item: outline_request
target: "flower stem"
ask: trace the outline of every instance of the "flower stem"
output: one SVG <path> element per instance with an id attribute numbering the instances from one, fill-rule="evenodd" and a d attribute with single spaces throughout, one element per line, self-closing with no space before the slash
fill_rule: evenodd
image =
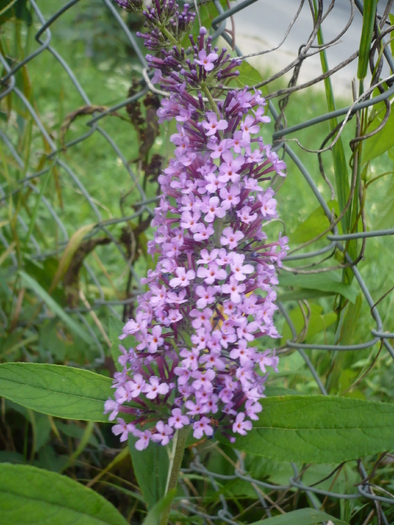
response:
<path id="1" fill-rule="evenodd" d="M 208 100 L 210 103 L 212 109 L 216 114 L 219 120 L 220 120 L 221 117 L 216 104 L 208 88 L 205 84 L 206 83 L 201 83 L 201 89 L 206 96 Z"/>
<path id="2" fill-rule="evenodd" d="M 189 430 L 189 426 L 186 426 L 176 432 L 173 441 L 173 446 L 170 458 L 169 468 L 167 481 L 165 495 L 172 489 L 176 488 L 185 448 L 187 437 Z M 163 511 L 160 522 L 160 525 L 167 525 L 169 520 L 171 506 Z"/>
<path id="3" fill-rule="evenodd" d="M 179 51 L 180 48 L 180 44 L 174 37 L 171 33 L 172 32 L 168 31 L 164 24 L 160 24 L 159 27 L 163 34 L 164 35 L 165 35 L 172 44 L 176 46 Z"/>

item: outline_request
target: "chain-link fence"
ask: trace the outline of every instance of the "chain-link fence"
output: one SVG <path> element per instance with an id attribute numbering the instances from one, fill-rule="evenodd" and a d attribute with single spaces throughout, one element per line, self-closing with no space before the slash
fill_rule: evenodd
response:
<path id="1" fill-rule="evenodd" d="M 127 316 L 140 290 L 137 251 L 143 249 L 139 235 L 147 229 L 157 197 L 156 186 L 132 169 L 126 144 L 119 145 L 115 130 L 109 131 L 104 125 L 125 107 L 132 118 L 134 104 L 148 94 L 163 95 L 150 84 L 147 64 L 129 23 L 111 0 L 103 0 L 105 14 L 123 35 L 137 68 L 140 82 L 135 82 L 129 97 L 110 107 L 99 106 L 100 101 L 91 99 L 73 71 L 73 67 L 52 44 L 52 31 L 60 30 L 59 22 L 83 0 L 72 0 L 45 19 L 36 0 L 29 0 L 33 17 L 30 22 L 37 45 L 22 59 L 12 59 L 5 53 L 0 55 L 3 70 L 0 97 L 6 103 L 12 93 L 25 114 L 31 117 L 36 139 L 41 138 L 43 162 L 38 171 L 31 171 L 32 161 L 18 152 L 17 119 L 14 126 L 1 125 L 2 155 L 21 175 L 15 180 L 8 179 L 5 172 L 0 188 L 1 216 L 0 241 L 4 248 L 1 262 L 10 257 L 11 263 L 2 274 L 2 288 L 18 317 L 0 309 L 5 331 L 18 322 L 33 341 L 43 324 L 51 320 L 57 311 L 50 299 L 62 283 L 67 295 L 62 321 L 73 329 L 78 322 L 80 336 L 94 344 L 92 367 L 103 366 L 110 341 L 101 320 L 105 311 L 119 318 Z M 380 1 L 370 62 L 374 77 L 371 89 L 367 90 L 351 105 L 287 127 L 286 108 L 291 94 L 324 81 L 358 56 L 357 50 L 338 66 L 302 84 L 298 82 L 300 72 L 309 58 L 335 45 L 352 24 L 355 12 L 364 13 L 361 0 L 349 1 L 349 17 L 333 42 L 316 44 L 316 39 L 334 4 L 324 5 L 321 0 L 317 3 L 301 1 L 296 15 L 283 37 L 285 41 L 302 8 L 311 9 L 311 29 L 296 58 L 261 84 L 268 86 L 288 72 L 292 76 L 286 87 L 268 91 L 269 108 L 275 122 L 274 148 L 299 170 L 310 189 L 311 199 L 316 199 L 328 221 L 327 229 L 301 245 L 302 253 L 291 253 L 285 260 L 285 269 L 291 273 L 311 275 L 345 268 L 368 305 L 373 323 L 369 339 L 355 344 L 306 344 L 294 325 L 285 302 L 279 303 L 280 311 L 290 327 L 292 336 L 278 352 L 285 354 L 293 349 L 302 357 L 321 393 L 327 395 L 327 389 L 311 359 L 311 351 L 328 352 L 361 351 L 380 343 L 394 360 L 394 350 L 391 344 L 394 334 L 386 332 L 378 306 L 358 268 L 368 239 L 394 235 L 394 229 L 367 231 L 360 211 L 362 231 L 341 234 L 339 228 L 349 203 L 341 214 L 334 215 L 319 186 L 286 139 L 306 129 L 337 118 L 337 123 L 317 153 L 332 149 L 347 124 L 363 109 L 384 102 L 387 110 L 381 128 L 390 117 L 390 100 L 394 92 L 393 75 L 378 79 L 384 63 L 394 72 L 394 62 L 388 43 L 392 29 L 389 18 L 392 1 L 384 5 Z M 291 478 L 284 484 L 266 481 L 270 477 L 266 472 L 260 475 L 244 455 L 237 452 L 236 461 L 226 458 L 227 474 L 209 469 L 205 456 L 193 449 L 194 459 L 180 479 L 186 497 L 179 505 L 186 513 L 201 517 L 202 523 L 238 523 L 242 518 L 242 510 L 237 514 L 227 502 L 222 487 L 230 482 L 246 481 L 256 495 L 263 515 L 270 516 L 273 508 L 281 511 L 285 504 L 303 496 L 317 509 L 328 501 L 355 501 L 371 504 L 365 523 L 391 523 L 394 496 L 390 492 L 390 479 L 375 485 L 371 480 L 381 466 L 390 464 L 391 456 L 382 457 L 367 470 L 361 461 L 354 463 L 352 469 L 359 473 L 359 479 L 353 482 L 354 491 L 333 491 L 338 475 L 344 471 L 344 464 L 318 479 L 318 471 L 313 482 L 307 483 L 308 465 L 301 470 L 293 463 Z M 79 94 L 80 103 L 74 114 L 68 116 L 59 137 L 53 137 L 40 115 L 41 100 L 36 104 L 27 96 L 18 77 L 30 63 L 49 53 L 52 57 L 47 66 L 60 65 L 68 78 L 68 88 Z M 130 190 L 133 212 L 103 219 L 102 209 L 90 189 L 93 176 L 83 181 L 73 160 L 73 150 L 83 152 L 86 144 L 96 135 L 100 136 L 122 172 L 116 184 Z M 72 227 L 64 222 L 64 208 L 55 205 L 45 189 L 50 177 L 55 177 L 61 172 L 61 183 L 71 189 L 71 197 L 89 204 L 83 220 L 87 226 L 83 231 L 76 215 Z M 218 15 L 212 21 L 215 37 L 222 37 L 240 56 L 244 56 L 234 41 L 234 32 L 225 28 L 234 15 L 257 1 L 247 0 L 225 10 L 219 0 L 213 0 Z M 99 247 L 121 271 L 128 268 L 127 288 L 123 296 L 114 297 L 107 289 L 110 279 L 100 258 L 92 265 L 85 257 Z M 27 262 L 21 256 L 20 242 L 28 248 L 28 263 L 47 271 L 44 263 L 62 260 L 68 271 L 57 273 L 46 288 L 29 280 L 29 272 L 20 272 Z M 210 510 L 199 505 L 188 479 L 189 474 L 201 477 L 220 494 Z M 7 279 L 18 274 L 35 299 L 31 304 L 25 302 L 22 294 L 6 284 Z M 70 141 L 66 142 L 66 134 L 80 115 L 89 116 L 84 133 L 79 126 Z M 16 343 L 26 359 L 31 359 L 26 338 Z M 348 247 L 356 239 L 360 240 L 359 250 L 353 260 Z M 320 267 L 314 260 L 330 261 L 336 257 L 339 264 Z M 356 177 L 352 177 L 349 202 L 358 190 Z M 77 282 L 82 268 L 85 281 L 84 292 Z M 272 49 L 262 49 L 260 54 L 276 53 L 281 44 Z M 279 98 L 279 111 L 272 103 L 273 98 Z M 325 181 L 324 167 L 321 161 L 320 166 Z M 357 136 L 354 144 L 366 137 Z M 292 261 L 306 266 L 291 266 Z M 7 224 L 11 215 L 15 224 Z"/>

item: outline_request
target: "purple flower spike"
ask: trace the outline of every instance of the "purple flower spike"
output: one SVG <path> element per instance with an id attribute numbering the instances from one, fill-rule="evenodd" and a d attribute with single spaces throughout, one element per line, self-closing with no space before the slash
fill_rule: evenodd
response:
<path id="1" fill-rule="evenodd" d="M 273 190 L 260 185 L 275 175 L 284 176 L 285 165 L 259 135 L 261 126 L 270 120 L 265 114 L 266 102 L 259 91 L 227 91 L 225 98 L 215 103 L 206 90 L 218 90 L 218 84 L 235 75 L 234 69 L 240 64 L 225 51 L 213 47 L 206 28 L 202 28 L 188 56 L 179 44 L 194 18 L 186 4 L 180 14 L 175 0 L 161 0 L 152 4 L 145 13 L 147 33 L 142 36 L 147 47 L 155 51 L 157 56 L 147 55 L 148 64 L 156 71 L 154 78 L 171 96 L 163 100 L 157 113 L 160 122 L 176 120 L 176 132 L 169 138 L 174 145 L 174 155 L 159 177 L 162 195 L 153 219 L 154 239 L 148 242 L 148 252 L 157 258 L 157 265 L 140 281 L 148 290 L 139 297 L 134 319 L 127 321 L 119 338 L 122 342 L 119 360 L 122 369 L 114 378 L 115 399 L 107 399 L 104 409 L 111 421 L 120 416 L 112 430 L 124 442 L 130 432 L 136 439 L 136 449 L 143 450 L 152 442 L 165 446 L 178 430 L 190 424 L 195 440 L 212 437 L 217 428 L 233 443 L 236 435 L 244 435 L 252 429 L 252 421 L 257 420 L 269 370 L 278 371 L 278 359 L 273 349 L 262 350 L 259 338 L 280 338 L 273 322 L 276 294 L 273 287 L 278 284 L 276 271 L 287 251 L 287 237 L 269 241 L 262 227 L 278 215 Z M 124 8 L 136 0 L 118 0 Z"/>

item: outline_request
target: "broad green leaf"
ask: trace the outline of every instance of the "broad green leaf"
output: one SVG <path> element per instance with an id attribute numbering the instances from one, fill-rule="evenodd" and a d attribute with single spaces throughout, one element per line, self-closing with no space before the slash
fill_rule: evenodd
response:
<path id="1" fill-rule="evenodd" d="M 247 62 L 243 61 L 241 65 L 237 69 L 239 72 L 239 76 L 232 79 L 229 85 L 234 86 L 239 88 L 243 88 L 245 86 L 251 87 L 260 83 L 264 80 L 262 77 L 258 70 L 257 70 Z"/>
<path id="2" fill-rule="evenodd" d="M 291 244 L 301 244 L 310 240 L 326 230 L 330 223 L 322 207 L 320 205 L 291 233 L 289 233 L 289 239 Z M 336 215 L 339 215 L 339 207 L 337 201 L 328 201 L 327 204 L 330 210 L 334 210 Z"/>
<path id="3" fill-rule="evenodd" d="M 335 518 L 321 511 L 310 508 L 305 508 L 283 514 L 275 517 L 252 523 L 251 525 L 313 525 L 330 520 L 336 525 L 349 525 L 341 520 Z"/>
<path id="4" fill-rule="evenodd" d="M 159 525 L 160 521 L 160 517 L 163 511 L 165 511 L 171 504 L 177 490 L 171 489 L 161 500 L 157 502 L 154 506 L 149 512 L 144 520 L 142 525 Z"/>
<path id="5" fill-rule="evenodd" d="M 81 339 L 89 344 L 93 344 L 92 337 L 76 322 L 64 310 L 37 282 L 24 272 L 20 270 L 19 274 L 21 277 L 23 284 L 28 288 L 34 291 L 39 298 L 47 305 L 49 309 L 63 321 L 74 334 L 78 335 Z"/>
<path id="6" fill-rule="evenodd" d="M 111 379 L 91 371 L 59 365 L 32 363 L 6 363 L 0 365 L 0 395 L 23 406 L 39 412 L 61 418 L 99 422 L 108 422 L 108 415 L 103 414 L 105 401 L 114 393 L 111 387 Z"/>
<path id="7" fill-rule="evenodd" d="M 358 294 L 357 288 L 350 284 L 345 284 L 341 282 L 341 278 L 338 273 L 330 272 L 319 274 L 301 275 L 286 273 L 281 273 L 279 276 L 279 282 L 280 286 L 286 286 L 303 288 L 338 293 L 342 295 L 349 300 L 354 303 Z"/>
<path id="8" fill-rule="evenodd" d="M 129 439 L 128 443 L 134 471 L 136 477 L 142 494 L 149 510 L 154 508 L 155 504 L 162 499 L 165 493 L 169 463 L 169 459 L 167 447 L 151 444 L 147 449 L 140 451 L 136 449 L 134 445 L 137 440 L 134 436 L 129 435 Z"/>
<path id="9" fill-rule="evenodd" d="M 120 342 L 118 338 L 122 333 L 122 330 L 124 326 L 123 322 L 114 316 L 109 316 L 109 338 L 111 342 L 111 353 L 116 367 L 118 371 L 122 371 L 122 367 L 118 361 L 118 359 L 121 354 L 119 347 Z"/>
<path id="10" fill-rule="evenodd" d="M 30 525 L 34 523 L 41 525 L 72 525 L 76 524 L 85 525 L 127 525 L 126 521 L 113 505 L 99 494 L 68 477 L 49 471 L 26 465 L 14 465 L 6 464 L 0 464 L 0 519 L 1 525 Z"/>
<path id="11" fill-rule="evenodd" d="M 364 164 L 377 157 L 378 157 L 390 149 L 394 146 L 394 113 L 392 107 L 388 120 L 384 126 L 378 133 L 367 139 L 363 142 L 362 155 L 362 164 Z M 382 123 L 386 113 L 386 107 L 384 104 L 383 107 L 379 104 L 381 108 L 367 129 L 367 134 L 378 128 Z M 390 99 L 391 106 L 394 99 Z"/>
<path id="12" fill-rule="evenodd" d="M 292 461 L 302 463 L 337 463 L 394 449 L 394 405 L 390 404 L 371 402 L 344 397 L 309 395 L 303 396 L 291 396 L 267 397 L 262 400 L 263 410 L 260 414 L 259 420 L 254 423 L 253 428 L 246 436 L 238 436 L 233 446 L 240 450 L 254 455 L 266 457 L 280 461 Z M 226 438 L 220 437 L 221 441 L 230 444 Z"/>
<path id="13" fill-rule="evenodd" d="M 318 333 L 324 331 L 325 329 L 336 321 L 337 317 L 335 313 L 331 312 L 327 314 L 322 314 L 323 308 L 316 304 L 309 304 L 310 310 L 307 333 L 305 335 L 304 339 L 307 340 Z M 304 317 L 300 308 L 299 307 L 294 309 L 290 312 L 290 318 L 298 334 L 304 329 L 305 324 Z M 289 325 L 285 324 L 282 333 L 282 337 L 281 344 L 285 344 L 288 339 L 293 339 Z"/>

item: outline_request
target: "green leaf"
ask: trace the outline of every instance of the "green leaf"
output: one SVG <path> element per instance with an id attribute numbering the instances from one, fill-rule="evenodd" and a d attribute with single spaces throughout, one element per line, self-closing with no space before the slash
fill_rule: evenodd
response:
<path id="1" fill-rule="evenodd" d="M 144 500 L 142 496 L 138 493 L 127 489 L 115 483 L 112 483 L 107 481 L 103 481 L 103 479 L 100 479 L 96 482 L 105 486 L 112 487 L 116 491 L 121 492 L 130 497 L 134 499 L 136 499 L 144 503 Z"/>
<path id="2" fill-rule="evenodd" d="M 91 371 L 59 365 L 32 363 L 6 363 L 0 365 L 0 395 L 23 406 L 39 412 L 61 418 L 99 422 L 108 422 L 108 415 L 103 414 L 105 401 L 113 394 L 111 379 Z"/>
<path id="3" fill-rule="evenodd" d="M 378 133 L 367 139 L 363 142 L 362 157 L 362 164 L 364 164 L 375 158 L 380 156 L 394 146 L 394 112 L 391 107 L 391 113 L 385 125 Z M 386 113 L 386 107 L 384 104 L 382 108 L 377 114 L 367 129 L 367 134 L 378 128 L 382 123 Z"/>
<path id="4" fill-rule="evenodd" d="M 242 88 L 245 86 L 251 87 L 260 83 L 263 81 L 262 77 L 258 70 L 257 70 L 247 62 L 243 61 L 241 65 L 237 69 L 239 72 L 239 76 L 232 79 L 229 85 L 235 87 Z"/>
<path id="5" fill-rule="evenodd" d="M 341 282 L 341 276 L 337 273 L 331 272 L 320 274 L 300 275 L 287 273 L 281 273 L 279 276 L 279 282 L 280 286 L 286 286 L 295 287 L 338 293 L 342 295 L 353 303 L 355 302 L 358 292 L 354 286 L 350 284 L 345 284 Z"/>
<path id="6" fill-rule="evenodd" d="M 25 273 L 35 280 L 44 290 L 49 290 L 57 269 L 59 262 L 55 256 L 49 257 L 42 261 L 38 261 L 31 258 L 29 254 L 24 252 L 23 265 Z M 61 305 L 66 304 L 64 288 L 58 287 L 49 294 L 57 303 Z"/>
<path id="7" fill-rule="evenodd" d="M 161 500 L 157 502 L 147 515 L 142 525 L 159 525 L 161 513 L 168 508 L 171 504 L 177 490 L 171 489 Z"/>
<path id="8" fill-rule="evenodd" d="M 21 454 L 17 452 L 11 451 L 7 451 L 1 450 L 0 453 L 0 463 L 14 463 L 12 464 L 18 463 L 23 464 L 27 462 L 26 458 Z"/>
<path id="9" fill-rule="evenodd" d="M 59 282 L 64 276 L 70 265 L 75 254 L 83 239 L 94 227 L 96 223 L 91 223 L 93 224 L 86 225 L 78 229 L 70 238 L 59 263 L 57 270 L 50 288 L 50 292 L 54 290 Z"/>
<path id="10" fill-rule="evenodd" d="M 78 483 L 71 478 L 31 466 L 22 465 L 0 464 L 0 514 L 1 525 L 29 525 L 36 523 L 42 525 L 72 525 L 78 523 L 82 525 L 127 525 L 126 521 L 111 503 L 94 491 Z"/>
<path id="11" fill-rule="evenodd" d="M 28 26 L 32 25 L 33 21 L 32 15 L 31 12 L 31 7 L 30 10 L 27 7 L 27 0 L 19 0 L 16 2 L 15 13 L 16 17 L 21 20 L 25 22 Z"/>
<path id="12" fill-rule="evenodd" d="M 322 207 L 320 205 L 291 233 L 289 233 L 289 239 L 291 244 L 301 244 L 310 240 L 326 230 L 330 223 Z M 327 204 L 330 210 L 334 210 L 335 214 L 339 216 L 339 207 L 337 201 L 328 201 Z"/>
<path id="13" fill-rule="evenodd" d="M 138 439 L 133 436 L 129 435 L 128 443 L 134 471 L 136 477 L 142 494 L 149 510 L 153 508 L 158 501 L 162 499 L 165 493 L 169 463 L 169 459 L 167 447 L 151 445 L 147 449 L 140 451 L 135 448 L 135 443 Z"/>
<path id="14" fill-rule="evenodd" d="M 200 4 L 199 9 L 199 14 L 201 22 L 201 26 L 205 27 L 208 31 L 210 29 L 212 24 L 212 20 L 219 14 L 212 0 L 204 4 Z M 199 34 L 200 26 L 200 22 L 197 15 L 196 16 L 191 32 L 195 40 L 198 38 Z M 191 44 L 190 39 L 188 34 L 183 39 L 181 43 L 182 47 L 188 48 Z"/>
<path id="15" fill-rule="evenodd" d="M 53 446 L 49 445 L 45 445 L 40 451 L 38 455 L 38 458 L 35 463 L 36 467 L 58 473 L 60 474 L 64 469 L 67 465 L 69 460 L 68 456 L 63 455 L 59 455 L 55 450 Z"/>
<path id="16" fill-rule="evenodd" d="M 310 395 L 298 396 L 267 397 L 262 400 L 263 410 L 260 415 L 259 420 L 255 422 L 252 430 L 245 436 L 237 437 L 234 447 L 251 454 L 281 461 L 292 461 L 302 463 L 338 463 L 394 449 L 394 405 L 390 404 L 371 402 L 344 397 Z M 226 438 L 220 437 L 221 441 L 229 444 Z"/>
<path id="17" fill-rule="evenodd" d="M 374 28 L 375 18 L 378 0 L 364 0 L 363 5 L 363 19 L 362 30 L 360 38 L 357 78 L 362 80 L 366 77 L 368 68 L 371 44 Z"/>
<path id="18" fill-rule="evenodd" d="M 29 27 L 32 23 L 32 18 L 31 11 L 27 7 L 26 0 L 0 0 L 0 26 L 5 22 L 15 17 L 20 20 L 25 22 Z"/>
<path id="19" fill-rule="evenodd" d="M 348 174 L 348 168 L 341 135 L 336 137 L 336 142 L 332 149 L 332 157 L 335 177 L 336 193 L 338 198 L 340 211 L 344 209 L 350 189 Z M 336 110 L 335 99 L 330 77 L 328 76 L 324 81 L 325 92 L 328 112 L 332 112 Z M 320 52 L 320 59 L 323 73 L 327 73 L 330 70 L 325 49 Z M 348 209 L 341 221 L 344 230 L 347 231 L 352 211 Z M 328 121 L 330 132 L 334 132 L 338 124 L 338 119 L 334 117 Z M 317 36 L 319 45 L 323 47 L 324 41 L 322 27 L 319 26 Z M 314 0 L 315 14 L 317 18 L 318 9 L 316 0 Z"/>
<path id="20" fill-rule="evenodd" d="M 316 304 L 310 304 L 310 313 L 307 331 L 304 338 L 306 340 L 320 332 L 324 332 L 326 328 L 335 322 L 337 318 L 336 314 L 333 312 L 326 314 L 322 314 L 323 308 Z M 290 312 L 290 318 L 298 334 L 304 329 L 305 324 L 304 317 L 300 308 L 299 307 L 294 309 Z M 286 323 L 282 331 L 282 337 L 281 344 L 285 344 L 288 339 L 292 339 L 292 334 L 289 326 Z"/>
<path id="21" fill-rule="evenodd" d="M 12 293 L 10 289 L 7 284 L 6 276 L 5 272 L 1 269 L 0 270 L 0 292 L 5 295 L 2 297 L 6 297 L 8 298 L 12 296 Z"/>
<path id="22" fill-rule="evenodd" d="M 306 299 L 316 299 L 320 297 L 330 296 L 335 295 L 335 292 L 326 292 L 318 290 L 311 290 L 299 288 L 288 292 L 278 294 L 277 297 L 278 301 L 284 302 L 287 301 L 296 301 Z"/>
<path id="23" fill-rule="evenodd" d="M 59 430 L 67 436 L 80 440 L 82 439 L 84 433 L 84 429 L 80 426 L 74 423 L 68 422 L 70 423 L 65 423 L 60 421 L 56 421 L 55 423 L 58 430 Z M 99 443 L 96 437 L 93 434 L 89 439 L 89 444 L 95 447 L 99 447 Z"/>
<path id="24" fill-rule="evenodd" d="M 33 419 L 34 417 L 35 431 L 35 437 L 36 435 L 34 452 L 39 452 L 42 447 L 46 444 L 50 436 L 51 430 L 51 426 L 49 418 L 45 415 L 41 414 L 36 414 L 32 411 L 29 411 Z M 32 424 L 33 427 L 33 421 Z"/>
<path id="25" fill-rule="evenodd" d="M 118 361 L 118 359 L 121 354 L 119 347 L 119 335 L 121 335 L 124 326 L 123 322 L 114 316 L 109 316 L 109 338 L 111 342 L 111 353 L 116 367 L 118 371 L 122 371 L 123 368 Z"/>
<path id="26" fill-rule="evenodd" d="M 49 309 L 63 321 L 74 334 L 78 335 L 81 339 L 89 344 L 93 344 L 92 338 L 78 323 L 74 321 L 54 299 L 33 279 L 29 275 L 22 271 L 18 272 L 21 277 L 22 281 L 26 287 L 34 291 L 41 300 L 47 305 Z"/>
<path id="27" fill-rule="evenodd" d="M 335 518 L 321 511 L 310 508 L 306 508 L 291 512 L 278 516 L 253 523 L 250 525 L 314 525 L 323 521 L 331 520 L 336 525 L 349 525 L 341 520 Z"/>
<path id="28" fill-rule="evenodd" d="M 356 331 L 357 325 L 360 317 L 362 301 L 362 295 L 361 293 L 357 296 L 356 303 L 348 305 L 347 311 L 342 324 L 339 341 L 343 345 L 350 345 L 353 341 L 353 337 Z"/>
<path id="29" fill-rule="evenodd" d="M 268 397 L 294 395 L 301 395 L 301 393 L 295 390 L 278 387 L 267 386 L 264 391 L 264 394 Z"/>
<path id="30" fill-rule="evenodd" d="M 373 228 L 379 229 L 392 228 L 394 223 L 394 178 L 391 178 L 390 184 L 384 193 L 384 206 L 381 206 L 379 212 L 377 221 L 373 223 Z"/>

